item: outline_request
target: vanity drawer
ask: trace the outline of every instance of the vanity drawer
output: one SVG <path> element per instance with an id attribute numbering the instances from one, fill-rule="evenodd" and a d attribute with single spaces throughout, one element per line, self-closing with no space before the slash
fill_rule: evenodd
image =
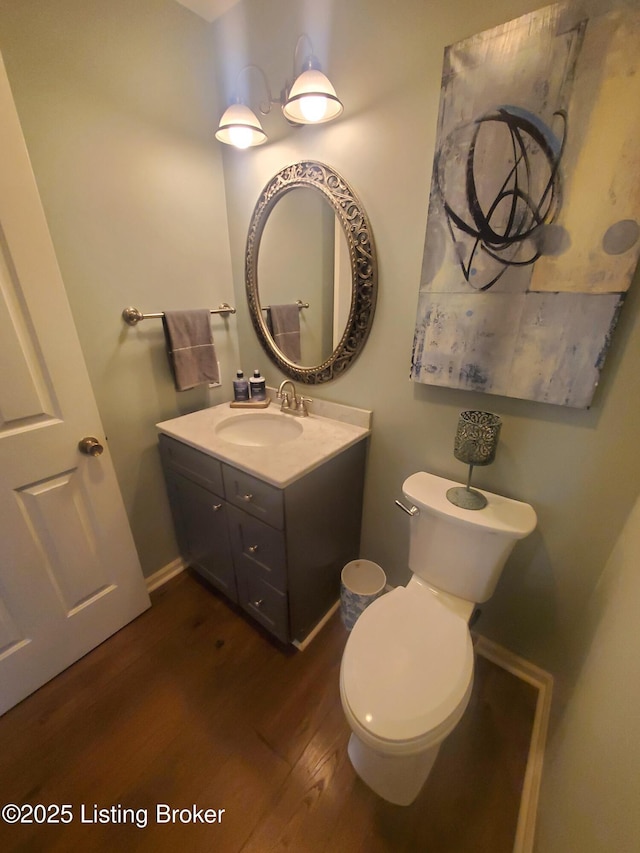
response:
<path id="1" fill-rule="evenodd" d="M 261 577 L 274 588 L 282 591 L 286 591 L 286 550 L 284 533 L 254 518 L 232 506 L 228 506 L 229 530 L 234 562 L 237 569 L 241 568 L 248 574 Z"/>
<path id="2" fill-rule="evenodd" d="M 161 456 L 165 466 L 186 476 L 193 481 L 220 495 L 224 494 L 223 484 L 222 467 L 221 463 L 216 459 L 177 440 L 161 434 L 159 438 Z"/>
<path id="3" fill-rule="evenodd" d="M 225 464 L 222 466 L 225 494 L 227 501 L 255 517 L 280 530 L 284 529 L 284 511 L 282 490 L 279 489 Z"/>
<path id="4" fill-rule="evenodd" d="M 243 570 L 239 570 L 237 575 L 239 598 L 239 603 L 251 616 L 284 643 L 289 640 L 287 595 L 274 589 L 261 578 Z"/>

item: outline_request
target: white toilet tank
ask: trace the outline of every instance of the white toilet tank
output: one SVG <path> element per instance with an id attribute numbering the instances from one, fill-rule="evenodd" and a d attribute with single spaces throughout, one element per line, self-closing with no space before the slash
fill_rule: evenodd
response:
<path id="1" fill-rule="evenodd" d="M 476 603 L 487 601 L 493 593 L 505 563 L 517 540 L 526 537 L 536 528 L 537 516 L 530 505 L 481 490 L 489 502 L 482 510 L 463 509 L 449 502 L 446 496 L 447 489 L 461 484 L 423 472 L 418 472 L 407 478 L 403 485 L 404 496 L 420 510 L 410 519 L 409 569 L 431 586 Z"/>

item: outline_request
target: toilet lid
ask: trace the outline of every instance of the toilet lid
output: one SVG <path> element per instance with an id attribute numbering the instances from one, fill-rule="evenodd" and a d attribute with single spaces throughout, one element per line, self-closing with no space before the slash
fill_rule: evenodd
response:
<path id="1" fill-rule="evenodd" d="M 401 741 L 423 737 L 428 732 L 444 723 L 466 699 L 473 674 L 473 649 L 467 623 L 461 617 L 449 610 L 427 590 L 399 587 L 373 603 L 358 619 L 348 640 L 343 657 L 343 689 L 350 708 L 362 726 L 378 738 Z"/>

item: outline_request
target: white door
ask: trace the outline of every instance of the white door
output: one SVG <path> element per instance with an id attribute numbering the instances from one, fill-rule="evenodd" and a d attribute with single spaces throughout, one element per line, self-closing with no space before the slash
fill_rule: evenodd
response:
<path id="1" fill-rule="evenodd" d="M 3 63 L 0 56 L 0 715 L 144 611 L 150 604 L 58 266 Z M 104 452 L 96 457 L 80 453 L 79 441 L 88 435 L 104 446 Z"/>

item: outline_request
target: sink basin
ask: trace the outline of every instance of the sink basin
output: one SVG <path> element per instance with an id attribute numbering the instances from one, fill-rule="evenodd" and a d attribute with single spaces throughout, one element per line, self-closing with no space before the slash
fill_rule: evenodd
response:
<path id="1" fill-rule="evenodd" d="M 246 446 L 270 446 L 277 445 L 291 441 L 302 435 L 303 427 L 301 423 L 286 415 L 263 413 L 248 413 L 242 415 L 226 418 L 216 425 L 215 432 L 219 438 L 234 444 Z"/>

